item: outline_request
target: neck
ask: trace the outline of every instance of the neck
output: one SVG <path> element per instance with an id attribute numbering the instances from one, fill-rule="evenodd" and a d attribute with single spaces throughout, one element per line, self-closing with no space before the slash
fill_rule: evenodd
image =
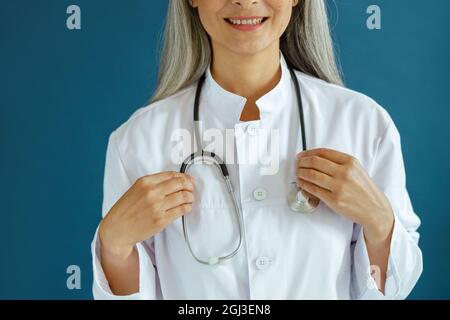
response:
<path id="1" fill-rule="evenodd" d="M 281 74 L 279 44 L 277 43 L 258 53 L 253 55 L 240 55 L 230 51 L 213 43 L 213 59 L 211 69 L 211 73 L 214 79 L 221 87 L 230 92 L 246 98 L 249 102 L 254 102 L 261 97 L 274 88 L 280 80 Z"/>

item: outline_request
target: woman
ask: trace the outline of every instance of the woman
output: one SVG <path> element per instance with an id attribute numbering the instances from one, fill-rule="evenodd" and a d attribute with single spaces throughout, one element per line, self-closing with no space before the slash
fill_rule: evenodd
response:
<path id="1" fill-rule="evenodd" d="M 323 0 L 171 0 L 169 5 L 159 82 L 151 104 L 138 110 L 110 136 L 105 167 L 103 217 L 92 244 L 94 275 L 93 296 L 100 299 L 403 299 L 410 293 L 422 271 L 422 256 L 418 244 L 420 219 L 414 213 L 405 185 L 405 176 L 399 132 L 387 112 L 370 98 L 343 87 L 335 61 L 325 8 Z M 232 202 L 228 196 L 220 172 L 210 166 L 194 165 L 189 174 L 178 172 L 181 164 L 173 155 L 180 151 L 182 160 L 191 153 L 173 138 L 180 129 L 193 134 L 193 104 L 199 80 L 204 73 L 205 77 L 200 98 L 200 119 L 204 130 L 215 130 L 227 137 L 223 150 L 210 150 L 219 154 L 229 166 L 230 178 L 242 210 L 243 246 L 233 258 L 220 265 L 203 265 L 192 256 L 183 234 L 182 215 L 186 220 L 193 252 L 204 259 L 225 254 L 235 248 L 240 234 Z M 302 188 L 311 205 L 318 205 L 313 213 L 304 214 L 293 212 L 286 198 L 293 189 Z M 302 152 L 298 103 L 288 66 L 294 66 L 302 95 L 308 151 Z M 259 155 L 256 145 L 270 148 L 271 169 L 264 171 L 264 161 L 249 161 L 248 157 Z"/>

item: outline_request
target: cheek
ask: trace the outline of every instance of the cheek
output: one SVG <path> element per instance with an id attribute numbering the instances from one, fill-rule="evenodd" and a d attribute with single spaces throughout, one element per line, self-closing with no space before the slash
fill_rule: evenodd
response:
<path id="1" fill-rule="evenodd" d="M 292 0 L 269 0 L 269 4 L 274 13 L 273 27 L 280 37 L 283 34 L 289 24 L 292 13 Z"/>
<path id="2" fill-rule="evenodd" d="M 207 32 L 209 35 L 217 33 L 215 31 L 217 28 L 216 24 L 217 24 L 214 20 L 212 16 L 207 13 L 203 12 L 199 10 L 199 14 L 201 22 L 204 28 Z"/>
<path id="3" fill-rule="evenodd" d="M 224 5 L 224 0 L 204 0 L 201 2 L 199 2 L 198 11 L 200 18 L 202 24 L 204 28 L 211 37 L 220 34 L 221 22 L 222 22 L 218 14 Z"/>

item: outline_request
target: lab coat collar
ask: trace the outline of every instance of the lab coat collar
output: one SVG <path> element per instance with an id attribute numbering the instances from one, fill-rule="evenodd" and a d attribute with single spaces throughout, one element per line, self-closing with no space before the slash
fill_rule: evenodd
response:
<path id="1" fill-rule="evenodd" d="M 244 122 L 239 119 L 247 100 L 246 98 L 230 92 L 223 88 L 216 82 L 212 76 L 210 66 L 207 67 L 204 88 L 206 105 L 203 112 L 207 112 L 209 116 L 214 118 L 226 128 L 234 128 L 235 124 Z M 286 102 L 288 101 L 290 93 L 290 75 L 287 63 L 281 51 L 280 52 L 280 62 L 282 74 L 279 82 L 274 88 L 256 101 L 256 104 L 260 110 L 260 121 L 264 122 L 283 111 L 286 107 Z M 200 106 L 200 114 L 203 113 Z"/>

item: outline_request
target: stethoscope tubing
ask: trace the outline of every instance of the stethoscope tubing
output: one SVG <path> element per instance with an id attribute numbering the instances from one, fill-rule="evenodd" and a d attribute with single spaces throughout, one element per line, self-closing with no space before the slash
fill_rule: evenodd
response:
<path id="1" fill-rule="evenodd" d="M 228 170 L 223 160 L 213 152 L 204 151 L 203 149 L 201 137 L 199 115 L 199 108 L 202 89 L 206 77 L 205 73 L 199 78 L 194 101 L 194 110 L 193 114 L 195 139 L 197 143 L 197 150 L 184 160 L 179 172 L 185 173 L 197 158 L 206 158 L 213 159 L 215 165 L 221 172 L 227 187 L 229 195 L 231 196 L 239 226 L 239 240 L 235 249 L 228 254 L 217 257 L 211 257 L 207 260 L 202 259 L 197 256 L 194 251 L 191 244 L 190 237 L 184 215 L 182 217 L 183 232 L 189 251 L 196 261 L 202 264 L 209 265 L 215 265 L 223 263 L 232 258 L 238 253 L 242 246 L 245 238 L 245 230 L 243 224 L 243 217 L 242 210 L 238 202 L 230 179 Z M 299 83 L 292 66 L 288 63 L 288 68 L 292 79 L 294 83 L 295 91 L 298 104 L 299 114 L 301 127 L 302 145 L 303 150 L 307 150 L 302 99 Z"/>

